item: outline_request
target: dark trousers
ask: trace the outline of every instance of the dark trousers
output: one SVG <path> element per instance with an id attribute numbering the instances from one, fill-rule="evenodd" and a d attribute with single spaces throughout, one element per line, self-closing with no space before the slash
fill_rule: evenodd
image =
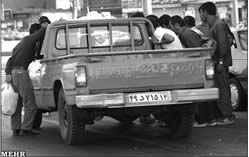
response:
<path id="1" fill-rule="evenodd" d="M 232 116 L 233 108 L 232 110 L 231 99 L 231 94 L 229 82 L 229 68 L 227 66 L 223 65 L 223 70 L 219 71 L 217 70 L 217 66 L 215 66 L 215 86 L 219 88 L 219 101 L 218 99 L 217 104 L 221 112 L 223 117 L 228 117 Z"/>
<path id="2" fill-rule="evenodd" d="M 215 85 L 218 89 L 219 87 L 219 98 L 217 102 L 213 102 L 201 103 L 197 105 L 196 116 L 196 118 L 197 122 L 201 124 L 214 119 L 228 117 L 232 116 L 232 112 L 233 112 L 231 104 L 231 95 L 229 83 L 229 68 L 223 65 L 223 67 L 221 71 L 218 71 L 217 66 L 215 66 L 215 75 L 214 77 Z"/>
<path id="3" fill-rule="evenodd" d="M 17 129 L 31 130 L 35 116 L 35 115 L 37 111 L 37 107 L 34 93 L 33 89 L 33 85 L 28 73 L 28 71 L 24 69 L 13 69 L 12 72 L 12 82 L 13 86 L 18 93 L 19 93 L 19 97 L 17 107 L 15 114 L 11 116 L 11 128 L 12 130 Z M 21 123 L 21 116 L 22 106 L 24 106 L 24 114 L 23 123 Z"/>
<path id="4" fill-rule="evenodd" d="M 217 101 L 213 101 L 211 102 L 200 103 L 198 105 L 197 103 L 196 116 L 195 118 L 198 123 L 201 124 L 208 122 L 212 120 L 215 120 L 220 117 L 221 114 L 216 102 Z"/>

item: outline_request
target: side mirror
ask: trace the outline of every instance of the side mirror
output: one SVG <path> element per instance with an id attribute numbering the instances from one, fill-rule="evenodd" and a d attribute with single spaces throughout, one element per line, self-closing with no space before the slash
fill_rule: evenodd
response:
<path id="1" fill-rule="evenodd" d="M 40 55 L 36 56 L 36 58 L 37 60 L 45 58 L 44 57 L 43 53 L 42 55 Z"/>
<path id="2" fill-rule="evenodd" d="M 237 43 L 233 43 L 234 47 L 237 48 Z"/>

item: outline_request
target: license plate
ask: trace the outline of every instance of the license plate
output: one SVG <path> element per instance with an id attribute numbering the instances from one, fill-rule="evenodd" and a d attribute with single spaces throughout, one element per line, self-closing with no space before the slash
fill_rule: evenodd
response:
<path id="1" fill-rule="evenodd" d="M 138 103 L 166 103 L 171 101 L 172 100 L 170 91 L 165 91 L 167 92 L 153 92 L 143 93 L 127 94 L 126 97 L 126 103 L 133 103 L 131 104 Z"/>

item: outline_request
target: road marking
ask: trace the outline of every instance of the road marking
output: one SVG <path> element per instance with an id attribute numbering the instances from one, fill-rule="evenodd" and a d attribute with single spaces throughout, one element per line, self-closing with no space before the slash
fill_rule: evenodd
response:
<path id="1" fill-rule="evenodd" d="M 128 140 L 137 142 L 142 143 L 156 147 L 166 150 L 171 149 L 169 150 L 178 152 L 183 149 L 181 147 L 177 148 L 173 146 L 166 146 L 147 140 L 135 137 L 130 137 L 125 135 L 121 135 L 110 133 L 105 132 L 92 128 L 88 127 L 87 130 L 100 134 L 106 135 L 117 138 L 123 138 Z M 52 120 L 43 118 L 43 121 L 47 122 L 52 124 L 59 125 L 59 122 L 56 120 Z M 184 150 L 186 154 L 193 154 L 193 152 L 185 150 Z M 105 124 L 102 122 L 97 122 L 100 123 Z"/>

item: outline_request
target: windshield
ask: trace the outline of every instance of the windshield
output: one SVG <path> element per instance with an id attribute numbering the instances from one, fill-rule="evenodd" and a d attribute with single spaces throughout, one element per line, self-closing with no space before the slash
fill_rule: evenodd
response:
<path id="1" fill-rule="evenodd" d="M 248 49 L 248 41 L 247 43 L 248 39 L 248 31 L 246 30 L 242 30 L 244 31 L 238 31 L 238 36 L 239 40 L 242 50 L 243 50 L 247 51 Z"/>

